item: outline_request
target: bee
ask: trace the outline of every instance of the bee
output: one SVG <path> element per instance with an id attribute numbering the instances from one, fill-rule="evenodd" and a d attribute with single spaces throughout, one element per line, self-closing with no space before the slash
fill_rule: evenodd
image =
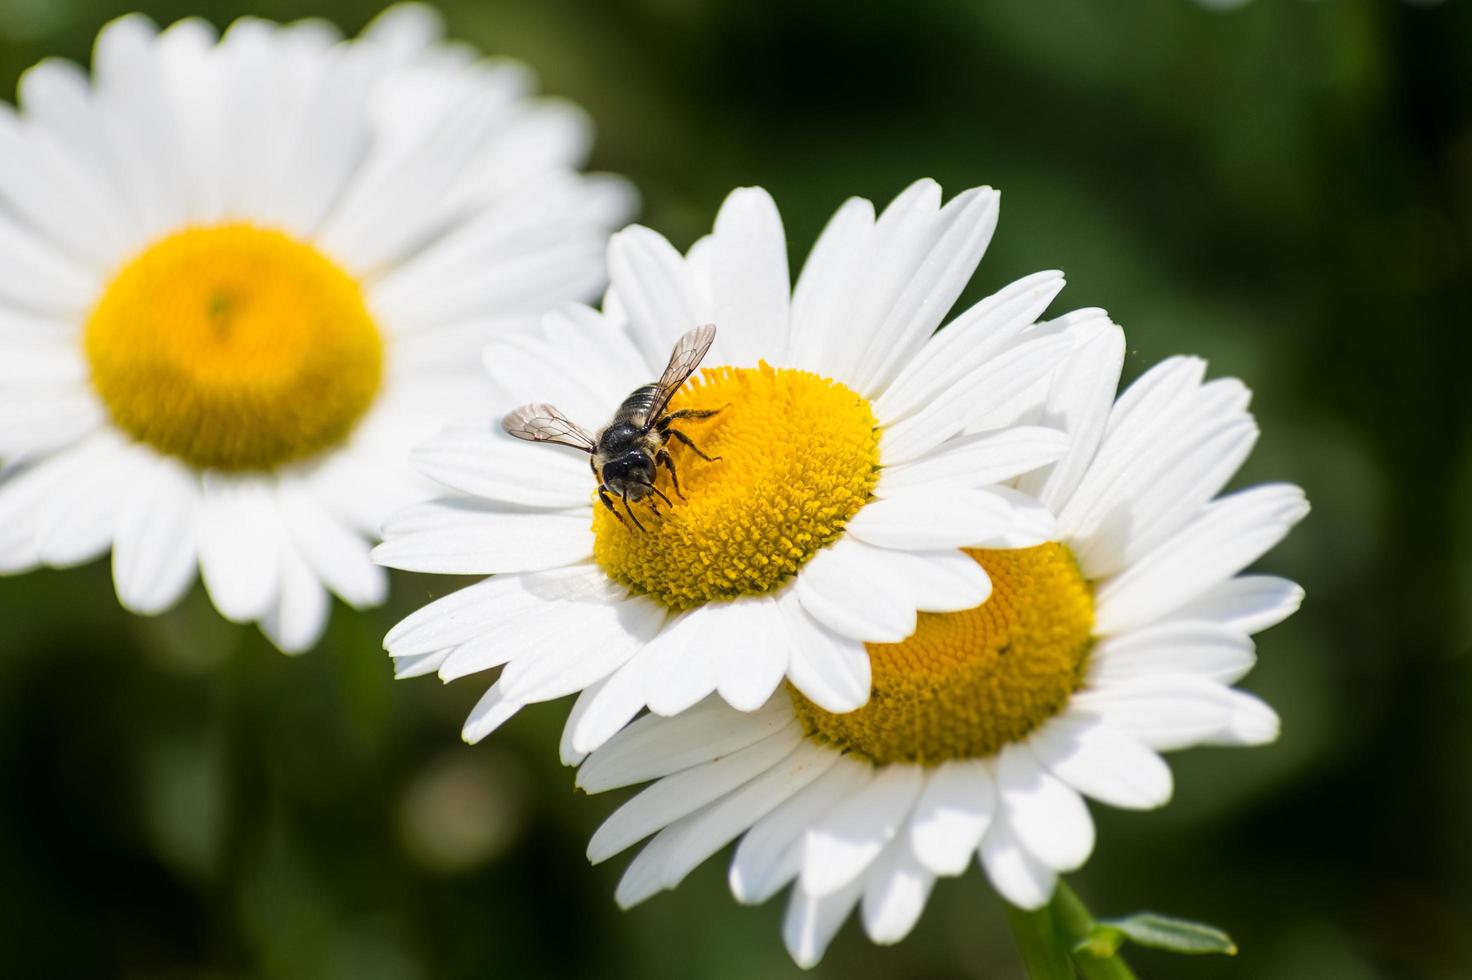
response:
<path id="1" fill-rule="evenodd" d="M 507 414 L 501 422 L 505 432 L 519 439 L 567 446 L 589 454 L 600 502 L 623 524 L 624 518 L 615 507 L 612 496 L 620 498 L 628 517 L 640 531 L 646 530 L 629 505 L 656 496 L 672 507 L 670 499 L 654 484 L 658 465 L 668 470 L 673 490 L 683 500 L 676 471 L 666 445 L 672 436 L 708 463 L 721 459 L 704 454 L 687 434 L 671 426 L 677 421 L 709 418 L 721 410 L 684 409 L 666 414 L 668 402 L 700 364 L 714 342 L 716 326 L 709 324 L 695 328 L 678 338 L 660 380 L 637 388 L 621 403 L 609 423 L 593 436 L 550 404 L 527 404 Z M 652 498 L 648 504 L 657 515 L 658 511 Z"/>

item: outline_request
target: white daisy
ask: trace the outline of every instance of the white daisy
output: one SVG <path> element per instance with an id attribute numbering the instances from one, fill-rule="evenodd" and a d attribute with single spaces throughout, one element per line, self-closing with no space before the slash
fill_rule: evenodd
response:
<path id="1" fill-rule="evenodd" d="M 1067 322 L 1034 323 L 1064 283 L 1058 272 L 1031 275 L 972 307 L 934 334 L 978 263 L 995 227 L 999 196 L 987 187 L 968 190 L 942 206 L 940 187 L 926 179 L 906 189 L 877 219 L 870 201 L 850 199 L 829 222 L 793 288 L 782 223 L 772 199 L 761 189 L 737 190 L 721 207 L 713 232 L 683 256 L 655 232 L 636 226 L 615 235 L 609 247 L 610 291 L 602 314 L 578 305 L 549 314 L 541 334 L 496 341 L 485 357 L 509 409 L 521 402 L 550 402 L 590 431 L 601 426 L 630 391 L 659 377 L 677 338 L 707 321 L 719 329 L 702 374 L 675 395 L 670 408 L 716 410 L 717 415 L 679 424 L 713 463 L 674 439 L 669 442 L 684 499 L 662 471 L 658 479 L 672 506 L 642 510 L 643 531 L 596 504 L 588 456 L 563 448 L 520 443 L 488 426 L 452 429 L 415 453 L 422 470 L 462 494 L 410 509 L 389 521 L 375 558 L 398 569 L 496 576 L 438 601 L 407 618 L 385 639 L 401 677 L 436 671 L 446 680 L 506 665 L 464 727 L 467 741 L 480 739 L 526 704 L 580 692 L 570 738 L 580 752 L 600 744 L 646 706 L 662 715 L 676 714 L 714 691 L 739 710 L 760 708 L 784 678 L 831 712 L 852 710 L 869 698 L 870 664 L 864 641 L 898 641 L 915 631 L 918 611 L 955 611 L 984 602 L 992 584 L 959 547 L 1025 548 L 1054 535 L 1053 517 L 1029 497 L 996 484 L 1061 457 L 1066 437 L 1046 425 L 1017 426 L 1018 396 L 1057 368 L 1068 349 Z"/>
<path id="2" fill-rule="evenodd" d="M 590 129 L 576 108 L 528 98 L 532 80 L 519 65 L 481 60 L 468 48 L 441 42 L 438 16 L 423 6 L 387 10 L 356 40 L 343 41 L 322 21 L 283 25 L 240 19 L 219 40 L 203 20 L 182 20 L 161 32 L 139 15 L 113 21 L 97 37 L 92 76 L 68 62 L 45 60 L 21 76 L 18 113 L 0 104 L 0 462 L 0 572 L 75 565 L 111 551 L 118 597 L 132 611 L 156 614 L 175 603 L 199 570 L 215 606 L 232 621 L 255 622 L 285 651 L 310 647 L 326 624 L 329 590 L 356 607 L 382 601 L 387 577 L 369 558 L 369 545 L 389 511 L 429 495 L 407 464 L 408 448 L 435 432 L 448 414 L 485 410 L 490 389 L 470 364 L 491 335 L 532 324 L 549 305 L 597 293 L 608 231 L 627 217 L 632 195 L 622 182 L 578 176 Z"/>
<path id="3" fill-rule="evenodd" d="M 1245 459 L 1257 435 L 1245 387 L 1233 378 L 1204 383 L 1201 360 L 1174 358 L 1146 374 L 1110 407 L 1125 345 L 1120 330 L 1102 318 L 1075 324 L 1078 352 L 1045 390 L 1033 420 L 1063 427 L 1072 437 L 1066 456 L 1016 482 L 1057 514 L 1062 540 L 1026 550 L 970 552 L 993 580 L 989 602 L 962 613 L 922 616 L 916 635 L 895 645 L 872 645 L 873 697 L 857 712 L 833 714 L 795 690 L 780 691 L 757 713 L 737 713 L 713 697 L 677 718 L 643 716 L 584 761 L 577 782 L 590 793 L 656 780 L 612 815 L 591 840 L 588 857 L 598 863 L 655 834 L 630 865 L 616 893 L 625 908 L 678 884 L 694 867 L 739 836 L 728 882 L 739 901 L 757 904 L 794 882 L 783 932 L 787 947 L 800 966 L 814 965 L 856 903 L 872 941 L 893 944 L 915 925 L 937 876 L 960 875 L 974 855 L 1005 900 L 1031 910 L 1048 902 L 1058 873 L 1079 868 L 1091 853 L 1095 832 L 1083 796 L 1123 808 L 1157 808 L 1172 794 L 1171 773 L 1158 752 L 1202 744 L 1255 745 L 1275 739 L 1279 719 L 1261 700 L 1230 687 L 1254 665 L 1253 634 L 1286 618 L 1301 603 L 1301 588 L 1281 578 L 1237 574 L 1275 545 L 1308 510 L 1302 491 L 1287 485 L 1261 486 L 1213 499 Z M 565 742 L 565 761 L 579 759 Z"/>

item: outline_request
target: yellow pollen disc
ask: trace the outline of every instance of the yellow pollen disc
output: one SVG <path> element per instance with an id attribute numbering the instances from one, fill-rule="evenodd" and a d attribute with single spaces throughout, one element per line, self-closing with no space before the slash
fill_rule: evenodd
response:
<path id="1" fill-rule="evenodd" d="M 595 501 L 595 559 L 611 577 L 680 610 L 712 600 L 769 592 L 789 578 L 820 549 L 832 542 L 870 495 L 878 475 L 878 433 L 868 401 L 841 384 L 804 371 L 758 367 L 707 369 L 674 397 L 668 409 L 719 409 L 715 417 L 674 421 L 706 455 L 722 458 L 708 463 L 674 437 L 667 442 L 685 499 L 680 500 L 662 466 L 656 485 L 673 501 L 672 508 L 655 498 L 658 516 L 643 502 L 632 505 L 646 532 L 621 522 Z"/>
<path id="2" fill-rule="evenodd" d="M 920 614 L 916 633 L 900 643 L 868 645 L 872 668 L 871 701 L 851 714 L 829 714 L 789 687 L 798 717 L 808 735 L 881 764 L 901 761 L 933 764 L 947 760 L 991 757 L 1007 744 L 1019 740 L 1062 709 L 1080 685 L 1090 647 L 1093 618 L 1092 594 L 1065 546 L 1053 542 L 1026 550 L 968 550 L 988 572 L 994 589 L 985 604 L 954 614 Z"/>
<path id="3" fill-rule="evenodd" d="M 312 455 L 343 440 L 373 401 L 382 377 L 383 344 L 356 280 L 312 247 L 277 231 L 237 223 L 184 229 L 156 242 L 123 266 L 106 288 L 86 323 L 84 342 L 93 385 L 115 424 L 133 437 L 199 468 L 263 469 Z"/>

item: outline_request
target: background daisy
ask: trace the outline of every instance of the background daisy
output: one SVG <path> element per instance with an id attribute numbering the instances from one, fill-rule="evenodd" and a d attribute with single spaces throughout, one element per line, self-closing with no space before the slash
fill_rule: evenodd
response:
<path id="1" fill-rule="evenodd" d="M 871 940 L 896 943 L 917 923 L 936 877 L 959 875 L 976 859 L 1004 899 L 1028 910 L 1047 904 L 1059 873 L 1080 868 L 1092 851 L 1096 832 L 1083 796 L 1129 810 L 1158 807 L 1172 795 L 1171 772 L 1157 753 L 1201 744 L 1256 745 L 1276 738 L 1279 719 L 1261 700 L 1231 687 L 1256 661 L 1250 636 L 1296 611 L 1303 591 L 1285 579 L 1237 574 L 1275 545 L 1308 510 L 1297 487 L 1271 484 L 1216 497 L 1245 459 L 1257 437 L 1245 387 L 1233 378 L 1204 383 L 1204 363 L 1191 357 L 1164 361 L 1113 401 L 1124 348 L 1123 335 L 1101 315 L 1082 315 L 1068 327 L 1079 348 L 1049 385 L 1034 418 L 1065 428 L 1072 440 L 1065 456 L 1017 481 L 1058 515 L 1061 541 L 1030 549 L 969 552 L 990 573 L 994 592 L 987 604 L 963 612 L 922 616 L 918 632 L 898 644 L 870 646 L 874 691 L 868 705 L 846 715 L 827 712 L 796 691 L 779 692 L 761 711 L 742 715 L 713 700 L 678 718 L 644 717 L 594 752 L 581 766 L 577 783 L 592 792 L 657 780 L 610 817 L 589 842 L 589 858 L 598 863 L 654 833 L 618 885 L 618 902 L 626 907 L 679 884 L 694 867 L 739 836 L 729 882 L 738 900 L 759 903 L 794 882 L 782 933 L 798 965 L 813 966 L 856 904 Z"/>
<path id="2" fill-rule="evenodd" d="M 19 80 L 19 112 L 0 108 L 0 503 L 0 571 L 80 564 L 111 550 L 118 598 L 135 612 L 156 613 L 176 603 L 199 569 L 214 605 L 231 621 L 258 621 L 275 644 L 291 652 L 311 647 L 324 628 L 329 590 L 356 607 L 381 602 L 387 579 L 367 556 L 384 515 L 425 492 L 404 461 L 408 448 L 452 415 L 483 411 L 486 391 L 470 366 L 485 338 L 528 324 L 547 306 L 597 290 L 606 231 L 630 212 L 631 194 L 622 182 L 576 174 L 590 141 L 587 120 L 571 105 L 531 99 L 528 71 L 441 41 L 437 14 L 414 5 L 392 8 L 350 42 L 321 20 L 280 26 L 253 18 L 238 20 L 219 39 L 203 20 L 182 20 L 162 32 L 136 14 L 112 22 L 97 37 L 91 77 L 67 61 L 43 60 Z"/>
<path id="3" fill-rule="evenodd" d="M 615 235 L 608 250 L 611 284 L 603 313 L 570 306 L 548 316 L 540 335 L 517 335 L 491 345 L 485 362 L 509 409 L 523 402 L 550 402 L 592 431 L 603 424 L 632 389 L 659 377 L 675 340 L 699 323 L 716 323 L 718 332 L 701 374 L 676 395 L 669 408 L 715 413 L 676 424 L 700 450 L 669 440 L 679 485 L 659 477 L 668 502 L 625 516 L 596 505 L 586 454 L 517 442 L 484 424 L 452 429 L 415 451 L 420 468 L 461 494 L 410 508 L 389 520 L 376 560 L 407 570 L 496 576 L 425 607 L 392 630 L 385 641 L 401 677 L 437 671 L 445 681 L 506 665 L 465 726 L 464 738 L 478 741 L 527 703 L 583 692 L 573 712 L 571 742 L 583 751 L 600 743 L 645 707 L 675 715 L 714 691 L 741 711 L 758 708 L 785 677 L 827 711 L 849 711 L 868 699 L 871 671 L 864 641 L 898 642 L 915 631 L 917 611 L 954 611 L 982 603 L 992 588 L 984 571 L 958 547 L 1026 548 L 1054 535 L 1052 514 L 1001 482 L 1059 458 L 1067 440 L 1048 425 L 1014 425 L 1025 392 L 1058 366 L 1069 345 L 1062 323 L 1037 326 L 1034 319 L 1064 286 L 1059 273 L 1029 275 L 976 304 L 932 336 L 975 269 L 995 228 L 999 196 L 989 188 L 968 189 L 942 206 L 940 186 L 922 179 L 877 215 L 869 201 L 854 198 L 836 212 L 792 286 L 783 227 L 773 200 L 761 189 L 736 190 L 725 200 L 712 233 L 683 256 L 653 230 L 634 226 Z"/>

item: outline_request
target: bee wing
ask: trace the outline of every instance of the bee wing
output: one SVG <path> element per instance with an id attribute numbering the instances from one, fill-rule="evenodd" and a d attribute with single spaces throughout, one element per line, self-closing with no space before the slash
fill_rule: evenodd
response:
<path id="1" fill-rule="evenodd" d="M 502 421 L 503 429 L 510 435 L 527 441 L 552 443 L 578 449 L 591 454 L 596 450 L 595 440 L 589 433 L 550 404 L 538 403 L 521 406 L 507 414 Z"/>
<path id="2" fill-rule="evenodd" d="M 656 383 L 656 395 L 645 421 L 654 421 L 661 417 L 666 406 L 674 394 L 694 372 L 713 344 L 716 333 L 715 324 L 707 324 L 691 330 L 679 338 L 673 348 L 670 359 L 661 377 Z"/>

